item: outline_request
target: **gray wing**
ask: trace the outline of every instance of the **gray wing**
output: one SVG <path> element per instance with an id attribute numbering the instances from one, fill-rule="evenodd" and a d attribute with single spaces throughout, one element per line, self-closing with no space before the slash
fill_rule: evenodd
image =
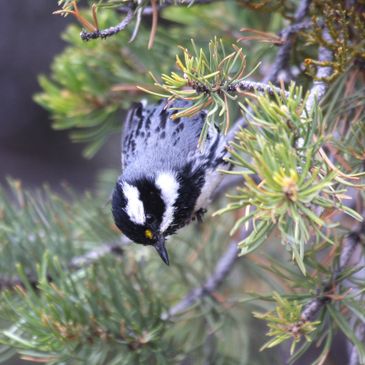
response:
<path id="1" fill-rule="evenodd" d="M 138 137 L 143 124 L 144 124 L 147 117 L 152 112 L 151 107 L 145 109 L 142 103 L 135 103 L 131 108 L 128 113 L 125 120 L 122 135 L 121 142 L 121 146 L 122 156 L 121 154 L 122 170 L 124 170 L 131 162 L 135 157 L 136 153 L 138 149 L 137 146 Z"/>
<path id="2" fill-rule="evenodd" d="M 214 126 L 210 128 L 207 139 L 202 150 L 198 150 L 198 142 L 207 114 L 203 111 L 190 118 L 179 118 L 174 120 L 170 117 L 179 111 L 172 108 L 188 107 L 192 103 L 184 101 L 176 101 L 166 109 L 166 100 L 162 100 L 156 105 L 143 106 L 142 104 L 138 104 L 133 107 L 128 114 L 126 120 L 122 140 L 122 163 L 123 175 L 127 178 L 129 174 L 135 178 L 138 171 L 141 175 L 149 175 L 154 174 L 155 170 L 166 169 L 178 170 L 184 166 L 190 161 L 196 159 L 201 165 L 201 159 L 206 159 L 215 160 L 215 153 L 220 153 L 223 148 L 221 135 Z"/>

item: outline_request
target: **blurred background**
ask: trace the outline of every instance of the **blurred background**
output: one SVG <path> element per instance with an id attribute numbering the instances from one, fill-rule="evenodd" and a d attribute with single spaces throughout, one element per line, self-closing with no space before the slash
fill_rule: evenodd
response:
<path id="1" fill-rule="evenodd" d="M 52 130 L 50 118 L 46 111 L 36 104 L 31 97 L 40 90 L 37 80 L 37 76 L 42 73 L 48 74 L 51 61 L 55 54 L 60 53 L 66 44 L 60 38 L 60 33 L 72 19 L 51 15 L 57 6 L 57 1 L 43 0 L 26 1 L 20 0 L 11 1 L 0 1 L 0 102 L 1 106 L 0 119 L 1 124 L 0 133 L 0 178 L 2 185 L 8 176 L 22 180 L 25 186 L 33 188 L 45 182 L 49 183 L 57 191 L 61 182 L 67 182 L 78 190 L 93 188 L 97 172 L 100 168 L 115 167 L 119 165 L 119 144 L 117 135 L 111 144 L 106 146 L 93 160 L 85 160 L 81 155 L 82 145 L 70 143 L 66 132 Z"/>

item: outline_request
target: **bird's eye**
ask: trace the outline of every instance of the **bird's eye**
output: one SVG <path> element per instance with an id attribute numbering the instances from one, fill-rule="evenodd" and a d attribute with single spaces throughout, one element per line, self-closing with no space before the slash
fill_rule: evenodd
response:
<path id="1" fill-rule="evenodd" d="M 145 232 L 145 237 L 149 239 L 153 239 L 153 234 L 151 230 L 150 229 L 146 229 Z"/>

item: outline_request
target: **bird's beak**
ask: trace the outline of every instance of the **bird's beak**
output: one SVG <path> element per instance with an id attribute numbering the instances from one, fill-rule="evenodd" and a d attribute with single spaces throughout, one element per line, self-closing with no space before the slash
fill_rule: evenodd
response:
<path id="1" fill-rule="evenodd" d="M 165 245 L 165 237 L 161 235 L 158 240 L 156 244 L 154 246 L 161 258 L 166 265 L 169 265 L 169 259 L 167 251 Z"/>

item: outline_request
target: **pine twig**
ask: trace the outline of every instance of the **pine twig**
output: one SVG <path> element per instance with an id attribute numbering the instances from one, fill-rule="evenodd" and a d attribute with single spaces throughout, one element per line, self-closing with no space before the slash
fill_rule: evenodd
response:
<path id="1" fill-rule="evenodd" d="M 318 67 L 316 78 L 318 80 L 314 80 L 313 85 L 311 89 L 310 94 L 307 100 L 306 107 L 307 110 L 311 110 L 316 100 L 320 101 L 323 97 L 328 88 L 328 83 L 322 80 L 330 76 L 332 68 L 330 67 Z M 319 47 L 318 53 L 318 57 L 319 61 L 327 62 L 332 60 L 332 52 L 328 49 L 324 47 Z M 331 42 L 331 38 L 327 30 L 324 28 L 323 36 L 326 41 Z"/>
<path id="2" fill-rule="evenodd" d="M 129 245 L 129 242 L 123 241 L 114 242 L 105 244 L 95 248 L 82 255 L 72 258 L 68 265 L 68 270 L 77 270 L 91 265 L 103 257 L 109 254 L 113 254 L 117 256 L 123 256 L 123 246 Z M 5 290 L 9 290 L 13 289 L 17 286 L 24 287 L 22 280 L 16 276 L 10 277 L 0 277 L 0 292 Z M 34 273 L 28 273 L 27 278 L 32 287 L 36 288 L 38 283 L 38 279 Z M 53 281 L 51 277 L 48 277 L 49 281 Z"/>
<path id="3" fill-rule="evenodd" d="M 226 175 L 221 183 L 214 192 L 211 197 L 211 201 L 214 202 L 230 189 L 234 187 L 236 187 L 240 184 L 244 183 L 244 178 L 242 175 L 238 174 L 239 175 Z M 261 179 L 255 174 L 251 174 L 253 175 L 250 175 L 251 179 L 257 184 L 261 183 Z"/>
<path id="4" fill-rule="evenodd" d="M 308 19 L 304 19 L 304 20 L 300 22 L 296 22 L 283 29 L 279 34 L 280 37 L 284 43 L 288 41 L 288 39 L 300 31 L 304 29 L 307 29 L 311 27 L 313 23 L 312 24 L 312 20 Z"/>
<path id="5" fill-rule="evenodd" d="M 23 286 L 23 284 L 20 278 L 16 276 L 12 276 L 14 277 L 1 277 L 0 280 L 0 292 L 13 289 L 18 286 L 24 287 Z M 32 287 L 36 287 L 36 285 L 38 281 L 35 277 L 34 275 L 30 275 L 29 274 L 28 279 L 29 282 Z"/>
<path id="6" fill-rule="evenodd" d="M 131 6 L 125 6 L 118 9 L 118 12 L 126 14 L 125 18 L 117 25 L 101 30 L 98 29 L 90 32 L 83 29 L 80 35 L 82 40 L 87 41 L 100 38 L 104 39 L 114 35 L 125 29 L 132 20 L 134 15 L 134 11 L 132 10 Z M 208 4 L 217 1 L 222 1 L 220 0 L 196 0 L 192 2 L 182 2 L 177 4 L 173 1 L 166 0 L 164 4 L 158 4 L 153 0 L 153 6 L 144 8 L 141 14 L 144 15 L 153 15 L 153 24 L 150 36 L 148 47 L 149 49 L 152 48 L 154 37 L 157 27 L 157 21 L 158 11 L 165 7 L 173 5 L 177 5 L 188 6 L 192 3 L 193 4 Z"/>
<path id="7" fill-rule="evenodd" d="M 180 2 L 176 4 L 173 0 L 164 0 L 166 1 L 162 4 L 158 4 L 158 9 L 159 11 L 171 6 L 190 6 L 191 2 L 191 1 Z M 224 1 L 222 0 L 195 0 L 192 5 L 206 5 L 215 2 Z M 153 7 L 151 6 L 147 6 L 143 8 L 142 15 L 151 15 L 153 12 Z M 128 6 L 125 6 L 118 8 L 118 12 L 122 14 L 128 13 Z"/>
<path id="8" fill-rule="evenodd" d="M 109 254 L 113 254 L 119 256 L 123 255 L 123 243 L 119 242 L 112 242 L 114 243 L 105 244 L 90 251 L 83 255 L 75 257 L 71 260 L 68 266 L 70 270 L 75 270 L 79 269 L 83 267 L 89 266 L 97 261 L 101 258 Z"/>
<path id="9" fill-rule="evenodd" d="M 293 44 L 292 36 L 302 28 L 298 25 L 303 23 L 304 19 L 308 13 L 311 0 L 302 0 L 299 5 L 295 14 L 294 19 L 294 23 L 286 29 L 281 32 L 284 43 L 279 49 L 270 73 L 265 77 L 264 82 L 266 83 L 270 81 L 273 82 L 277 82 L 278 77 L 281 71 L 287 68 L 288 62 L 289 62 L 290 54 Z"/>
<path id="10" fill-rule="evenodd" d="M 230 243 L 226 251 L 223 255 L 219 260 L 214 270 L 210 276 L 205 282 L 202 286 L 196 288 L 190 291 L 184 298 L 162 315 L 162 319 L 165 320 L 185 311 L 190 307 L 197 301 L 206 295 L 210 295 L 223 281 L 230 272 L 232 268 L 238 257 L 238 253 L 237 242 L 235 241 Z"/>
<path id="11" fill-rule="evenodd" d="M 284 90 L 278 87 L 261 82 L 255 82 L 243 80 L 232 84 L 227 91 L 231 92 L 235 91 L 236 92 L 245 92 L 243 91 L 252 92 L 267 93 L 272 96 L 276 93 L 283 94 L 288 97 L 288 93 Z M 225 140 L 227 144 L 233 140 L 236 134 L 246 123 L 246 118 L 240 118 L 229 131 L 226 135 Z"/>
<path id="12" fill-rule="evenodd" d="M 223 180 L 221 184 L 216 189 L 211 197 L 211 201 L 213 202 L 217 200 L 219 198 L 231 188 L 236 187 L 243 182 L 244 182 L 243 177 L 242 175 L 233 175 L 235 176 L 230 175 L 226 175 Z"/>
<path id="13" fill-rule="evenodd" d="M 244 80 L 242 81 L 238 81 L 233 83 L 228 87 L 227 91 L 230 92 L 258 92 L 264 94 L 266 93 L 270 95 L 270 96 L 274 96 L 276 94 L 274 93 L 283 94 L 286 96 L 290 95 L 286 92 L 286 91 L 278 87 L 264 83 L 260 82 L 255 82 Z"/>
<path id="14" fill-rule="evenodd" d="M 277 81 L 277 77 L 281 71 L 285 69 L 289 59 L 289 55 L 291 50 L 292 44 L 291 37 L 305 25 L 307 24 L 304 20 L 308 13 L 309 7 L 311 0 L 302 0 L 297 9 L 295 16 L 295 20 L 293 24 L 286 28 L 281 31 L 282 36 L 285 41 L 283 45 L 281 45 L 277 54 L 273 65 L 271 71 L 268 76 L 263 79 L 262 83 L 256 83 L 263 87 L 268 88 L 268 82 L 273 82 Z M 225 139 L 228 145 L 229 141 L 233 141 L 234 137 L 239 130 L 246 121 L 246 118 L 240 118 L 230 130 Z M 256 90 L 261 91 L 256 88 L 250 91 Z M 279 92 L 282 92 L 282 90 L 278 88 Z"/>
<path id="15" fill-rule="evenodd" d="M 134 13 L 132 9 L 128 7 L 128 11 L 127 14 L 123 20 L 117 25 L 103 30 L 98 30 L 91 32 L 85 31 L 87 30 L 82 30 L 80 36 L 82 40 L 87 41 L 94 39 L 100 38 L 104 39 L 108 37 L 112 36 L 118 33 L 126 28 L 133 18 Z"/>
<path id="16" fill-rule="evenodd" d="M 341 252 L 340 259 L 339 267 L 336 273 L 335 278 L 335 282 L 338 277 L 342 272 L 349 264 L 350 260 L 355 249 L 360 242 L 360 237 L 359 232 L 355 231 L 348 235 L 344 238 L 343 247 Z M 330 299 L 325 294 L 320 297 L 316 298 L 308 303 L 305 307 L 301 315 L 301 319 L 304 321 L 312 321 L 317 315 L 322 308 Z M 332 282 L 327 284 L 326 288 L 332 287 Z"/>

